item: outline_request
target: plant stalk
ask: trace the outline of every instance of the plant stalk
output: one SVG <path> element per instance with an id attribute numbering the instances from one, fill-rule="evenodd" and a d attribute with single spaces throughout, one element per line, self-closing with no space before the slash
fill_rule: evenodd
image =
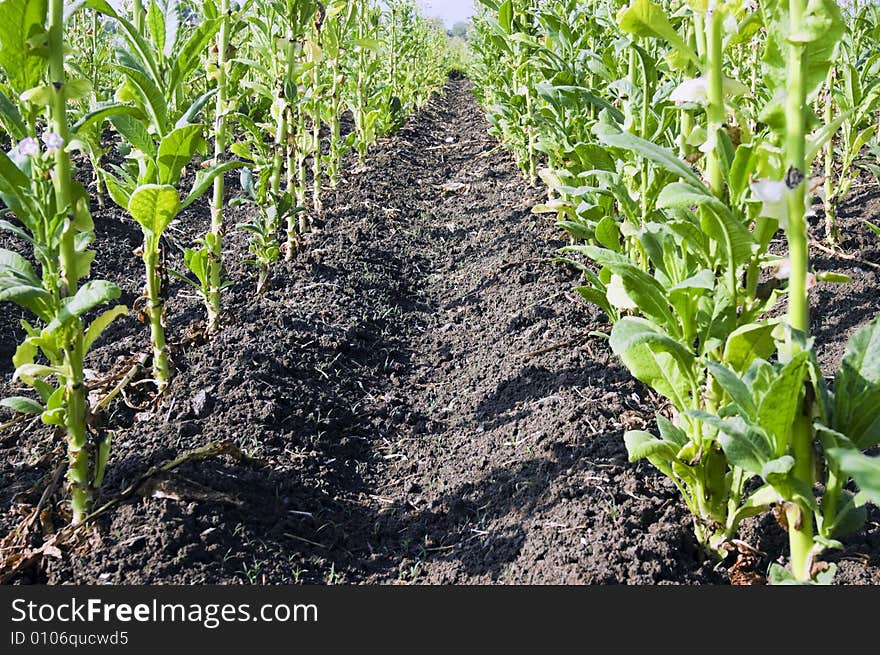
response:
<path id="1" fill-rule="evenodd" d="M 788 170 L 786 178 L 790 191 L 787 198 L 788 212 L 787 235 L 791 268 L 789 283 L 788 321 L 791 328 L 809 336 L 809 313 L 807 281 L 809 263 L 807 229 L 805 217 L 806 172 L 805 149 L 807 108 L 806 103 L 804 46 L 790 42 L 788 48 L 785 157 Z M 812 551 L 814 539 L 812 510 L 791 502 L 786 510 L 788 525 L 792 572 L 796 579 L 806 581 L 811 578 Z M 793 426 L 790 441 L 792 454 L 795 459 L 794 475 L 807 489 L 812 489 L 814 482 L 814 461 L 811 418 L 812 409 L 805 400 L 804 406 Z M 790 0 L 790 33 L 800 33 L 806 0 Z M 798 347 L 790 336 L 787 356 L 795 355 Z"/>
<path id="2" fill-rule="evenodd" d="M 60 297 L 71 297 L 76 294 L 79 280 L 78 260 L 75 242 L 77 231 L 73 224 L 71 161 L 66 148 L 70 137 L 67 119 L 67 82 L 64 67 L 64 0 L 51 0 L 49 7 L 48 51 L 49 76 L 52 88 L 50 115 L 51 130 L 62 138 L 63 146 L 56 150 L 53 180 L 57 210 L 66 214 L 60 247 L 60 266 L 61 280 Z M 77 317 L 67 329 L 63 341 L 63 356 L 66 373 L 64 397 L 66 408 L 64 423 L 68 448 L 69 467 L 67 477 L 71 484 L 72 522 L 78 525 L 91 510 L 93 496 L 91 462 L 86 424 L 88 408 L 84 382 L 83 360 L 84 354 L 82 323 Z"/>
<path id="3" fill-rule="evenodd" d="M 160 394 L 166 389 L 170 378 L 170 366 L 164 327 L 164 318 L 165 308 L 162 293 L 161 275 L 159 268 L 159 243 L 155 237 L 149 236 L 145 242 L 143 259 L 146 268 L 147 288 L 147 312 L 150 324 L 151 334 L 151 343 L 153 351 L 153 377 Z"/>
<path id="4" fill-rule="evenodd" d="M 207 327 L 208 334 L 214 334 L 218 329 L 221 310 L 222 258 L 225 188 L 224 175 L 218 175 L 214 180 L 211 210 L 211 231 L 213 238 L 207 239 L 209 284 L 206 297 Z M 215 118 L 215 136 L 214 165 L 221 165 L 226 157 L 227 141 L 227 115 L 228 94 L 226 73 L 231 11 L 230 0 L 221 0 L 221 24 L 217 39 L 217 69 L 216 80 L 217 88 Z"/>

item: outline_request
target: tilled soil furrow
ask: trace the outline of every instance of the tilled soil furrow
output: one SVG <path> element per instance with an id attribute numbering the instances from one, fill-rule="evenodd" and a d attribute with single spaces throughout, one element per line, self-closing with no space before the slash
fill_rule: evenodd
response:
<path id="1" fill-rule="evenodd" d="M 600 312 L 577 297 L 577 273 L 551 260 L 566 243 L 551 221 L 530 211 L 543 193 L 528 186 L 510 156 L 493 140 L 467 80 L 453 80 L 415 118 L 372 149 L 365 167 L 351 159 L 340 187 L 326 195 L 324 212 L 292 261 L 277 265 L 267 294 L 253 296 L 254 272 L 243 264 L 248 245 L 241 231 L 230 231 L 226 241 L 230 280 L 224 329 L 210 344 L 179 345 L 174 356 L 178 373 L 158 410 L 116 404 L 107 422 L 117 431 L 104 494 L 110 497 L 153 465 L 208 442 L 233 439 L 251 459 L 217 459 L 190 463 L 99 519 L 89 548 L 46 561 L 22 578 L 22 582 L 155 583 L 716 583 L 727 580 L 697 550 L 685 511 L 673 486 L 645 464 L 628 464 L 622 434 L 651 425 L 657 401 L 619 365 L 598 333 L 609 329 Z M 11 507 L 37 502 L 40 480 L 53 469 L 51 432 L 34 428 L 0 443 L 0 533 L 7 533 L 17 521 Z M 128 298 L 139 293 L 139 273 L 129 257 L 137 229 L 112 211 L 95 210 L 98 240 L 112 242 L 95 261 L 99 275 L 121 281 Z M 99 372 L 144 350 L 145 329 L 131 317 L 113 327 L 89 364 Z M 171 286 L 169 325 L 178 333 L 199 321 L 199 302 L 178 285 Z M 185 245 L 204 229 L 206 211 L 196 206 L 175 226 L 174 239 Z M 843 557 L 840 574 L 848 581 L 866 581 L 874 570 Z M 762 543 L 768 560 L 785 547 Z M 248 218 L 240 208 L 228 217 L 230 225 Z M 180 268 L 179 254 L 169 247 L 169 262 Z M 833 293 L 822 289 L 821 302 L 834 303 Z M 11 350 L 16 339 L 2 339 L 0 350 Z M 848 331 L 862 319 L 841 319 Z M 877 539 L 874 527 L 862 539 Z"/>

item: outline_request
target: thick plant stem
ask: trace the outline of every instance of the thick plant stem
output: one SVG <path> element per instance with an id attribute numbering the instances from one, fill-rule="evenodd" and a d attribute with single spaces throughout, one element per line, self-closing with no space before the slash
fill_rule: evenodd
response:
<path id="1" fill-rule="evenodd" d="M 287 94 L 287 88 L 291 81 L 291 74 L 295 52 L 294 35 L 288 30 L 285 49 L 285 64 L 284 75 L 277 91 L 277 100 L 278 106 L 276 122 L 275 147 L 270 185 L 271 192 L 277 197 L 280 193 L 281 177 L 289 134 L 289 117 L 290 99 Z"/>
<path id="2" fill-rule="evenodd" d="M 322 122 L 321 115 L 321 96 L 312 98 L 313 106 L 312 118 L 313 162 L 312 171 L 313 175 L 312 184 L 312 208 L 315 215 L 320 216 L 322 209 L 322 203 L 321 196 L 322 192 L 323 170 L 322 166 L 323 160 L 322 154 L 321 131 Z M 319 61 L 313 54 L 312 59 L 313 68 L 312 73 L 312 83 L 315 90 L 320 89 L 320 78 Z M 316 30 L 315 40 L 316 47 L 320 38 L 320 32 Z M 308 221 L 304 230 L 308 231 Z"/>
<path id="3" fill-rule="evenodd" d="M 153 377 L 160 394 L 164 392 L 170 379 L 170 366 L 164 328 L 164 301 L 162 297 L 161 278 L 159 267 L 159 244 L 150 236 L 145 244 L 143 259 L 146 267 L 147 289 L 147 312 L 150 324 L 151 334 L 151 343 L 153 351 Z"/>
<path id="4" fill-rule="evenodd" d="M 833 138 L 831 138 L 825 146 L 824 159 L 824 206 L 826 241 L 833 246 L 837 241 L 838 236 L 836 226 L 836 213 L 834 194 L 834 155 Z M 826 126 L 833 121 L 834 109 L 834 101 L 833 90 L 835 75 L 835 66 L 830 66 L 826 81 L 827 91 L 823 116 Z"/>
<path id="5" fill-rule="evenodd" d="M 788 322 L 792 329 L 809 335 L 809 311 L 807 289 L 807 280 L 809 263 L 805 211 L 806 178 L 805 143 L 807 116 L 803 44 L 790 43 L 788 52 L 785 157 L 787 168 L 786 181 L 790 189 L 787 200 L 788 212 L 787 234 L 791 269 L 789 284 Z M 809 580 L 811 576 L 811 557 L 813 545 L 813 517 L 810 508 L 789 504 L 787 512 L 792 574 L 799 580 Z M 813 438 L 810 416 L 811 408 L 806 403 L 791 430 L 791 452 L 795 459 L 794 475 L 809 490 L 814 485 Z M 799 34 L 805 5 L 804 0 L 790 0 L 790 32 Z M 789 357 L 797 352 L 798 347 L 792 340 L 787 347 Z"/>
<path id="6" fill-rule="evenodd" d="M 723 16 L 719 10 L 715 10 L 712 14 L 707 16 L 706 52 L 707 58 L 706 76 L 707 80 L 707 137 L 714 146 L 707 155 L 707 175 L 711 189 L 715 195 L 721 198 L 724 192 L 723 172 L 721 168 L 717 144 L 715 144 L 719 130 L 723 129 L 726 116 L 723 93 L 723 63 L 722 42 Z"/>
<path id="7" fill-rule="evenodd" d="M 71 484 L 73 524 L 80 523 L 90 511 L 92 502 L 92 474 L 86 422 L 88 411 L 83 372 L 83 334 L 81 320 L 75 319 L 67 329 L 63 345 L 64 364 L 67 371 L 64 394 L 66 409 L 64 421 L 69 457 L 68 479 Z M 55 150 L 55 164 L 53 174 L 56 204 L 59 210 L 67 213 L 60 249 L 61 297 L 70 297 L 76 294 L 79 277 L 75 241 L 77 232 L 72 223 L 71 161 L 65 147 Z M 63 0 L 52 0 L 49 9 L 49 75 L 52 85 L 52 101 L 50 109 L 51 128 L 62 140 L 64 146 L 70 141 L 66 113 L 67 95 L 64 65 L 64 33 Z"/>
<path id="8" fill-rule="evenodd" d="M 223 212 L 225 196 L 225 182 L 223 174 L 214 178 L 213 195 L 211 209 L 211 228 L 212 238 L 206 240 L 208 251 L 208 266 L 209 286 L 206 297 L 207 327 L 208 334 L 214 334 L 218 329 L 221 309 L 223 223 L 224 219 Z M 221 0 L 221 25 L 217 39 L 217 67 L 216 80 L 217 88 L 215 118 L 215 138 L 214 165 L 221 165 L 226 156 L 227 140 L 227 121 L 226 117 L 228 100 L 226 67 L 229 42 L 230 4 L 229 0 Z"/>
<path id="9" fill-rule="evenodd" d="M 721 11 L 716 10 L 706 17 L 706 43 L 707 119 L 707 136 L 712 147 L 707 154 L 706 172 L 710 188 L 719 199 L 724 199 L 725 193 L 724 176 L 720 160 L 718 134 L 723 129 L 727 116 L 723 91 L 723 47 L 722 43 L 723 27 L 723 16 Z M 727 267 L 727 285 L 732 297 L 736 298 L 738 285 L 736 264 L 731 261 Z"/>
<path id="10" fill-rule="evenodd" d="M 133 4 L 132 9 L 134 21 L 133 22 L 138 34 L 145 35 L 145 27 L 146 11 L 143 4 L 143 0 L 133 0 Z"/>
<path id="11" fill-rule="evenodd" d="M 333 84 L 331 92 L 333 110 L 331 114 L 330 137 L 330 143 L 328 165 L 328 176 L 330 187 L 335 189 L 338 185 L 340 168 L 341 164 L 341 132 L 340 109 L 340 79 L 339 62 L 338 58 L 334 60 L 333 71 Z"/>

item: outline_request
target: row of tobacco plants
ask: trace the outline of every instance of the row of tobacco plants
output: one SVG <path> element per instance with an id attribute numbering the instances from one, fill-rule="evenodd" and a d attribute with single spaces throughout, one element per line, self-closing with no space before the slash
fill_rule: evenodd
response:
<path id="1" fill-rule="evenodd" d="M 818 365 L 815 340 L 810 336 L 809 292 L 818 281 L 846 283 L 845 276 L 810 268 L 808 222 L 815 196 L 823 198 L 828 239 L 835 240 L 834 206 L 848 191 L 864 152 L 876 147 L 880 19 L 876 4 L 860 2 L 844 10 L 833 0 L 483 0 L 474 31 L 476 89 L 496 134 L 514 151 L 525 174 L 547 185 L 549 201 L 535 210 L 555 215 L 572 240 L 560 259 L 584 272 L 580 295 L 603 309 L 613 323 L 609 345 L 634 376 L 669 401 L 657 414 L 655 432 L 629 431 L 624 438 L 631 461 L 646 459 L 673 482 L 692 515 L 696 537 L 708 552 L 721 557 L 731 548 L 743 520 L 772 510 L 789 535 L 790 563 L 770 568 L 770 582 L 828 582 L 834 567 L 820 560 L 823 550 L 841 547 L 840 539 L 865 524 L 867 504 L 880 502 L 880 460 L 864 453 L 880 444 L 880 318 L 854 334 L 839 369 L 829 385 Z M 781 230 L 785 247 L 770 247 Z M 788 313 L 772 310 L 784 302 Z"/>
<path id="2" fill-rule="evenodd" d="M 223 329 L 224 235 L 236 227 L 248 232 L 258 292 L 267 286 L 270 268 L 283 256 L 292 257 L 314 218 L 320 215 L 322 191 L 339 183 L 343 156 L 354 149 L 363 163 L 371 143 L 397 126 L 446 79 L 445 35 L 419 15 L 414 0 L 328 0 L 133 0 L 123 9 L 104 0 L 0 0 L 0 228 L 20 239 L 21 251 L 0 249 L 0 301 L 12 301 L 33 315 L 22 323 L 26 336 L 14 356 L 14 381 L 34 392 L 1 401 L 15 413 L 37 415 L 66 440 L 73 524 L 83 522 L 91 512 L 111 453 L 110 432 L 93 429 L 111 398 L 94 398 L 84 374 L 84 361 L 104 330 L 129 309 L 114 303 L 122 294 L 114 282 L 89 278 L 96 247 L 92 212 L 112 201 L 142 228 L 145 290 L 140 307 L 150 331 L 152 378 L 160 395 L 174 373 L 165 330 L 166 299 L 163 234 L 184 209 L 201 200 L 210 204 L 210 219 L 201 238 L 185 251 L 186 270 L 173 272 L 192 286 L 203 300 L 208 336 Z M 250 223 L 234 226 L 225 224 L 229 203 L 253 204 Z M 224 181 L 234 171 L 239 173 L 241 193 L 231 199 Z"/>

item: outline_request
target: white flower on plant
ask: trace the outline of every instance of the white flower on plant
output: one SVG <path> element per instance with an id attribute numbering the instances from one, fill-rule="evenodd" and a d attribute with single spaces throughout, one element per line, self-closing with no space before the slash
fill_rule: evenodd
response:
<path id="1" fill-rule="evenodd" d="M 791 262 L 788 258 L 779 262 L 775 276 L 779 280 L 789 280 L 791 273 Z M 807 274 L 806 285 L 807 290 L 814 288 L 818 283 L 816 273 L 810 272 Z"/>
<path id="2" fill-rule="evenodd" d="M 19 142 L 18 147 L 19 153 L 25 156 L 34 157 L 40 155 L 40 147 L 38 141 L 31 137 L 27 137 Z"/>
<path id="3" fill-rule="evenodd" d="M 64 144 L 62 137 L 56 133 L 52 132 L 44 132 L 41 137 L 49 152 L 53 152 L 62 148 Z"/>
<path id="4" fill-rule="evenodd" d="M 723 25 L 725 32 L 729 34 L 736 34 L 738 30 L 739 25 L 736 19 L 732 14 L 728 14 L 724 20 Z"/>
<path id="5" fill-rule="evenodd" d="M 611 305 L 619 309 L 632 310 L 637 309 L 638 305 L 634 302 L 625 289 L 622 277 L 614 273 L 607 287 L 606 298 Z"/>
<path id="6" fill-rule="evenodd" d="M 704 103 L 707 99 L 707 82 L 705 77 L 700 76 L 696 78 L 686 80 L 670 93 L 670 98 L 676 105 L 680 105 L 686 102 L 697 102 Z"/>
<path id="7" fill-rule="evenodd" d="M 669 97 L 676 105 L 688 103 L 708 104 L 708 80 L 703 75 L 699 77 L 683 81 L 677 88 L 673 90 Z M 725 97 L 733 97 L 745 95 L 751 90 L 746 85 L 736 80 L 725 77 L 722 81 L 722 92 Z"/>
<path id="8" fill-rule="evenodd" d="M 787 197 L 790 191 L 785 181 L 776 181 L 767 179 L 750 182 L 750 187 L 756 199 L 762 202 L 761 216 L 778 219 L 781 227 L 786 229 L 788 222 L 788 214 Z"/>
<path id="9" fill-rule="evenodd" d="M 793 190 L 785 180 L 778 181 L 766 179 L 749 182 L 755 199 L 762 202 L 761 216 L 778 219 L 781 229 L 786 229 L 788 225 L 788 199 Z M 812 198 L 809 189 L 804 198 L 805 208 L 805 219 L 816 215 L 812 205 Z"/>
<path id="10" fill-rule="evenodd" d="M 709 154 L 715 150 L 717 146 L 717 131 L 711 131 L 708 135 L 705 142 L 699 146 L 699 150 L 705 154 Z"/>

